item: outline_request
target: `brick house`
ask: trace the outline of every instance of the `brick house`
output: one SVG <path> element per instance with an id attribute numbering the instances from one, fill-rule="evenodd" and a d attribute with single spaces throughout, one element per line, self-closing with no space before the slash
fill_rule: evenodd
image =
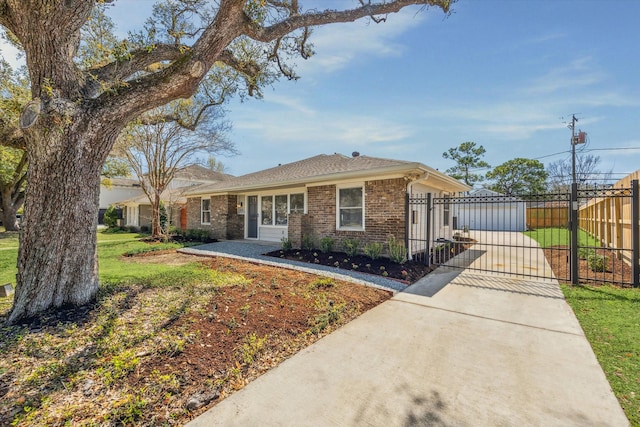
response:
<path id="1" fill-rule="evenodd" d="M 214 171 L 199 165 L 190 165 L 177 171 L 168 188 L 162 193 L 161 198 L 169 216 L 170 224 L 183 229 L 187 229 L 186 213 L 184 192 L 191 187 L 199 185 L 220 182 L 230 179 L 231 175 Z M 139 192 L 133 197 L 111 201 L 110 203 L 122 209 L 122 226 L 151 229 L 152 209 L 149 199 L 144 193 L 138 180 L 118 180 L 122 181 L 133 181 Z"/>
<path id="2" fill-rule="evenodd" d="M 184 194 L 187 199 L 187 228 L 208 230 L 212 237 L 220 239 L 251 239 L 276 242 L 289 237 L 295 247 L 300 247 L 303 236 L 307 235 L 319 239 L 326 236 L 333 237 L 338 242 L 345 238 L 356 238 L 364 244 L 372 242 L 386 242 L 391 235 L 404 242 L 407 227 L 406 194 L 429 193 L 438 196 L 468 191 L 468 186 L 422 163 L 367 157 L 354 152 L 352 158 L 339 154 L 321 155 L 211 184 L 190 188 Z M 436 215 L 438 237 L 451 237 L 450 222 L 443 219 L 451 213 L 444 210 Z"/>

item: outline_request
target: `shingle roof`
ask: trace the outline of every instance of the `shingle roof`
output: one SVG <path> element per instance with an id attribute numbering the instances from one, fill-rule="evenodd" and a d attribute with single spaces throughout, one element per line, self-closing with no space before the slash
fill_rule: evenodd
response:
<path id="1" fill-rule="evenodd" d="M 373 175 L 387 171 L 409 171 L 413 169 L 421 169 L 441 176 L 452 181 L 453 179 L 420 163 L 363 156 L 349 157 L 338 153 L 330 155 L 322 154 L 295 162 L 277 166 L 272 168 L 232 178 L 222 182 L 195 187 L 186 194 L 203 194 L 230 191 L 238 191 L 258 188 L 273 187 L 316 182 L 332 179 L 333 177 L 344 176 Z"/>
<path id="2" fill-rule="evenodd" d="M 200 165 L 190 165 L 176 172 L 175 177 L 177 179 L 189 180 L 194 181 L 225 181 L 233 177 L 232 176 L 224 173 L 217 172 Z"/>

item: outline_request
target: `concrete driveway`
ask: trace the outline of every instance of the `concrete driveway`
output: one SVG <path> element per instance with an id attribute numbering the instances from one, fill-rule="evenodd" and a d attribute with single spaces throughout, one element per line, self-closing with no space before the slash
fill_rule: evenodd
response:
<path id="1" fill-rule="evenodd" d="M 572 311 L 565 301 L 556 280 L 534 280 L 442 268 L 281 364 L 191 422 L 189 426 L 555 426 L 625 426 L 629 424 L 604 375 Z M 493 249 L 487 246 L 477 260 Z"/>

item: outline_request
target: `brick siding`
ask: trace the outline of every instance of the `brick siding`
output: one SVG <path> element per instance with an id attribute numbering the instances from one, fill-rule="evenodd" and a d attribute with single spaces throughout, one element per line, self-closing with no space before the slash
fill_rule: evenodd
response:
<path id="1" fill-rule="evenodd" d="M 244 238 L 244 215 L 238 215 L 236 207 L 237 201 L 237 196 L 233 195 L 211 196 L 211 224 L 201 224 L 201 198 L 187 198 L 187 229 L 195 229 L 208 230 L 211 237 L 218 239 L 240 239 Z"/>
<path id="2" fill-rule="evenodd" d="M 308 188 L 307 197 L 308 213 L 304 215 L 291 215 L 289 223 L 289 236 L 292 240 L 294 247 L 300 247 L 301 239 L 305 234 L 310 233 L 318 239 L 327 236 L 334 238 L 338 244 L 345 238 L 354 238 L 361 241 L 361 245 L 374 242 L 386 243 L 391 235 L 395 236 L 399 241 L 404 241 L 406 229 L 405 202 L 406 184 L 403 178 L 396 179 L 376 180 L 365 182 L 365 231 L 349 231 L 336 229 L 336 186 L 332 185 L 313 187 Z"/>

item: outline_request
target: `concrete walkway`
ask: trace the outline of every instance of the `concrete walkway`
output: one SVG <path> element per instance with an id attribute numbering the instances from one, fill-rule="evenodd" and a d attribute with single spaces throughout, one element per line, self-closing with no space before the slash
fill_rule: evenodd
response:
<path id="1" fill-rule="evenodd" d="M 555 280 L 527 280 L 506 276 L 473 273 L 444 267 L 289 359 L 191 422 L 189 426 L 499 426 L 625 426 L 629 424 L 604 375 L 573 313 L 563 298 Z M 483 256 L 491 256 L 489 247 L 475 259 L 480 262 Z"/>

